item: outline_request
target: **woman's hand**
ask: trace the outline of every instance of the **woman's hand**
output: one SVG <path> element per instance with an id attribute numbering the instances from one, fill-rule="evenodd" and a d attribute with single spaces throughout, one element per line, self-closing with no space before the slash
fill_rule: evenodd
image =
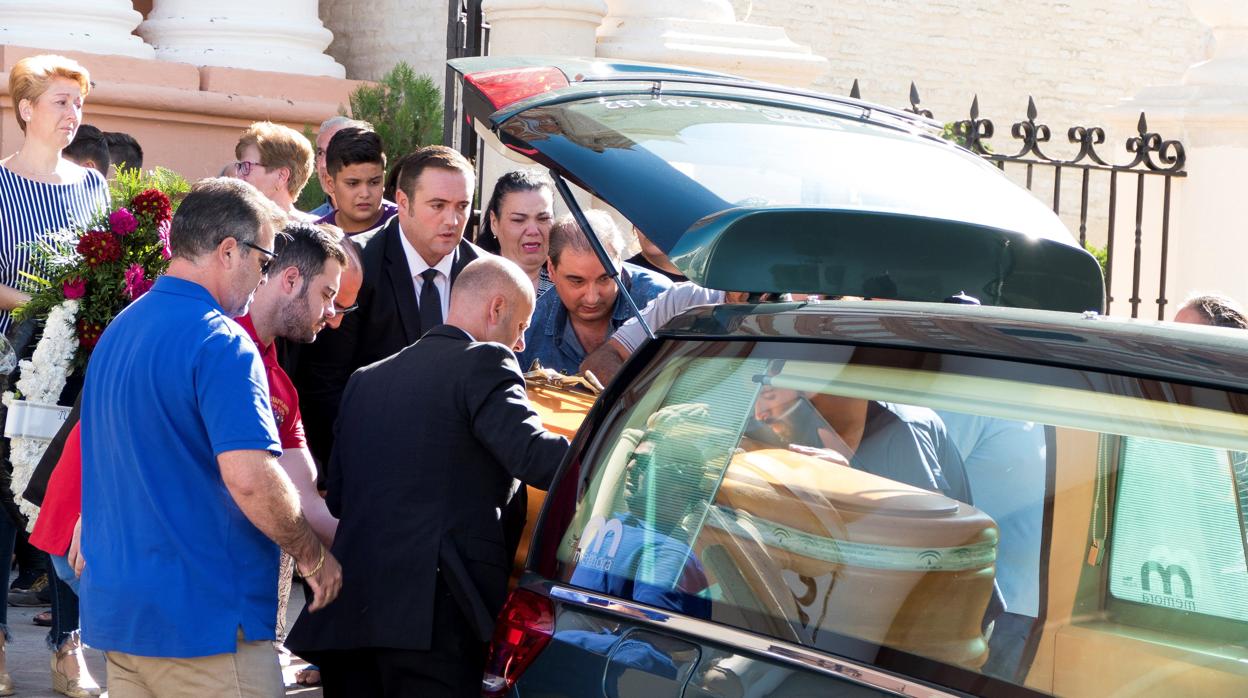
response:
<path id="1" fill-rule="evenodd" d="M 76 521 L 67 555 L 68 561 L 76 575 L 80 577 L 85 565 L 85 561 L 82 556 L 80 547 L 81 527 L 81 514 Z"/>

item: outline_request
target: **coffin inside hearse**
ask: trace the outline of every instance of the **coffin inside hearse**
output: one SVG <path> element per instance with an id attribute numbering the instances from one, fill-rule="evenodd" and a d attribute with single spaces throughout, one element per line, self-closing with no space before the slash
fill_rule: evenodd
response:
<path id="1" fill-rule="evenodd" d="M 529 400 L 542 419 L 544 426 L 549 430 L 572 440 L 602 388 L 594 378 L 560 376 L 539 368 L 525 373 L 526 389 Z M 514 560 L 511 582 L 513 588 L 523 570 L 535 526 L 547 493 L 532 487 L 526 487 L 527 501 L 527 517 Z"/>

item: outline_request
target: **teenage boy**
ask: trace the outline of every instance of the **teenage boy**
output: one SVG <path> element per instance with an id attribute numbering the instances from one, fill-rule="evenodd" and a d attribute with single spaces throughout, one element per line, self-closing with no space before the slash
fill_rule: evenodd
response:
<path id="1" fill-rule="evenodd" d="M 335 203 L 335 208 L 317 222 L 336 225 L 348 235 L 353 236 L 382 228 L 397 211 L 398 207 L 382 198 L 386 160 L 380 137 L 375 132 L 352 127 L 340 129 L 332 138 L 326 151 L 326 165 L 329 187 L 327 193 Z"/>

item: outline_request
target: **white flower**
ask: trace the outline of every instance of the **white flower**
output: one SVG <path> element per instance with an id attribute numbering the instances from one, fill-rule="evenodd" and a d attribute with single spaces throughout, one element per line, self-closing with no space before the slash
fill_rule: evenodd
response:
<path id="1" fill-rule="evenodd" d="M 78 344 L 75 322 L 79 300 L 67 300 L 49 312 L 43 333 L 30 359 L 19 362 L 20 377 L 15 386 L 26 401 L 48 404 L 55 404 L 64 388 Z M 27 528 L 32 531 L 39 508 L 21 497 L 49 442 L 43 439 L 13 438 L 10 442 L 10 458 L 13 468 L 11 487 L 20 509 L 27 517 Z M 10 404 L 13 398 L 12 393 L 5 393 L 4 404 Z"/>

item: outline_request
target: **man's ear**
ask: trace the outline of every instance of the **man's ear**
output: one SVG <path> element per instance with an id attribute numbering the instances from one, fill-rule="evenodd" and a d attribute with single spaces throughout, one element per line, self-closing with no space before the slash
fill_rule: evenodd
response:
<path id="1" fill-rule="evenodd" d="M 488 305 L 489 321 L 489 325 L 501 325 L 505 318 L 507 307 L 507 301 L 504 295 L 499 294 L 492 297 Z"/>
<path id="2" fill-rule="evenodd" d="M 398 207 L 405 212 L 410 211 L 410 200 L 406 193 L 400 188 L 396 187 L 395 194 L 395 202 Z"/>
<path id="3" fill-rule="evenodd" d="M 228 269 L 233 269 L 242 255 L 242 247 L 234 237 L 225 237 L 218 245 L 215 251 L 215 256 L 222 265 Z"/>
<path id="4" fill-rule="evenodd" d="M 333 178 L 327 171 L 327 175 L 323 182 L 323 187 L 324 193 L 332 198 L 335 196 L 335 188 Z"/>
<path id="5" fill-rule="evenodd" d="M 291 265 L 281 270 L 277 278 L 280 282 L 282 291 L 293 294 L 301 288 L 302 278 L 300 271 L 296 266 Z M 270 283 L 274 282 L 270 279 Z"/>

